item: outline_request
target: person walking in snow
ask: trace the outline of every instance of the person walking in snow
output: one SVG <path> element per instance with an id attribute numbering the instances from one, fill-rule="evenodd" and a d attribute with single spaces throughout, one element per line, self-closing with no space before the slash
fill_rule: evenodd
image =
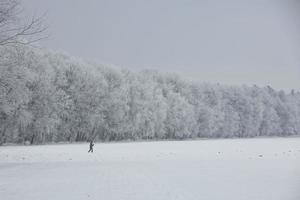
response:
<path id="1" fill-rule="evenodd" d="M 91 139 L 89 146 L 90 149 L 89 149 L 88 153 L 91 152 L 93 153 L 93 148 L 94 144 L 92 140 Z"/>

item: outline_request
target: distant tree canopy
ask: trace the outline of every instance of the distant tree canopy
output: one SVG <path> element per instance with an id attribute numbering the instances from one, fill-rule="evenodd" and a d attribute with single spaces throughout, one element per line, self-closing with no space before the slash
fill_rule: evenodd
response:
<path id="1" fill-rule="evenodd" d="M 6 45 L 25 44 L 29 44 L 42 39 L 46 36 L 43 34 L 47 28 L 44 23 L 43 17 L 38 17 L 34 16 L 29 18 L 25 16 L 22 10 L 20 0 L 0 0 L 0 46 Z"/>
<path id="2" fill-rule="evenodd" d="M 210 138 L 225 137 L 285 136 L 300 134 L 300 93 L 295 91 L 288 93 L 277 91 L 268 86 L 263 88 L 243 86 L 237 87 L 214 84 L 198 84 L 186 81 L 175 75 L 161 74 L 155 71 L 148 70 L 137 73 L 122 69 L 89 63 L 66 55 L 36 49 L 22 45 L 16 47 L 0 46 L 0 144 L 7 143 L 23 143 L 28 141 L 32 144 L 65 141 L 71 142 L 78 141 L 85 141 L 90 139 L 107 141 L 118 140 L 157 139 L 181 139 L 206 137 Z"/>

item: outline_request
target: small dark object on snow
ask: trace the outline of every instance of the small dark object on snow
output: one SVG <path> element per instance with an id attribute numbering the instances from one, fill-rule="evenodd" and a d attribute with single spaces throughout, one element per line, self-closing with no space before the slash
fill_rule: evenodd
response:
<path id="1" fill-rule="evenodd" d="M 263 155 L 259 155 L 259 157 L 263 157 Z"/>
<path id="2" fill-rule="evenodd" d="M 90 141 L 90 143 L 89 148 L 90 148 L 88 152 L 88 153 L 91 152 L 93 153 L 93 148 L 94 144 L 93 141 Z"/>

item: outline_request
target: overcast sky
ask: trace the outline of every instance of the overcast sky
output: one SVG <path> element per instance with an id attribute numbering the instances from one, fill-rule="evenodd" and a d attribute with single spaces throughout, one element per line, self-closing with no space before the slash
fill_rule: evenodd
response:
<path id="1" fill-rule="evenodd" d="M 251 85 L 256 84 L 260 86 L 269 85 L 277 89 L 291 90 L 291 88 L 300 89 L 300 0 L 210 0 L 204 1 L 196 0 L 82 0 L 23 0 L 26 12 L 39 14 L 47 12 L 47 21 L 51 36 L 48 40 L 41 42 L 41 45 L 52 49 L 64 51 L 76 56 L 103 63 L 113 64 L 126 67 L 133 70 L 149 68 L 165 71 L 175 72 L 186 78 L 195 80 L 237 85 L 246 84 Z"/>

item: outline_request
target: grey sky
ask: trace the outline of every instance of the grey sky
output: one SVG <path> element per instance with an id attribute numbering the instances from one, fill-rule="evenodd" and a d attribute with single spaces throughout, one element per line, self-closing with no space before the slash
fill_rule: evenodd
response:
<path id="1" fill-rule="evenodd" d="M 119 65 L 132 69 L 152 68 L 164 71 L 176 72 L 187 78 L 195 80 L 237 85 L 244 84 L 270 85 L 275 88 L 290 90 L 291 88 L 300 89 L 300 0 L 220 0 L 216 1 L 184 0 L 71 0 L 22 0 L 28 12 L 39 13 L 47 12 L 47 17 L 51 38 L 41 43 L 44 46 L 53 49 L 66 51 L 73 55 L 103 63 Z"/>

